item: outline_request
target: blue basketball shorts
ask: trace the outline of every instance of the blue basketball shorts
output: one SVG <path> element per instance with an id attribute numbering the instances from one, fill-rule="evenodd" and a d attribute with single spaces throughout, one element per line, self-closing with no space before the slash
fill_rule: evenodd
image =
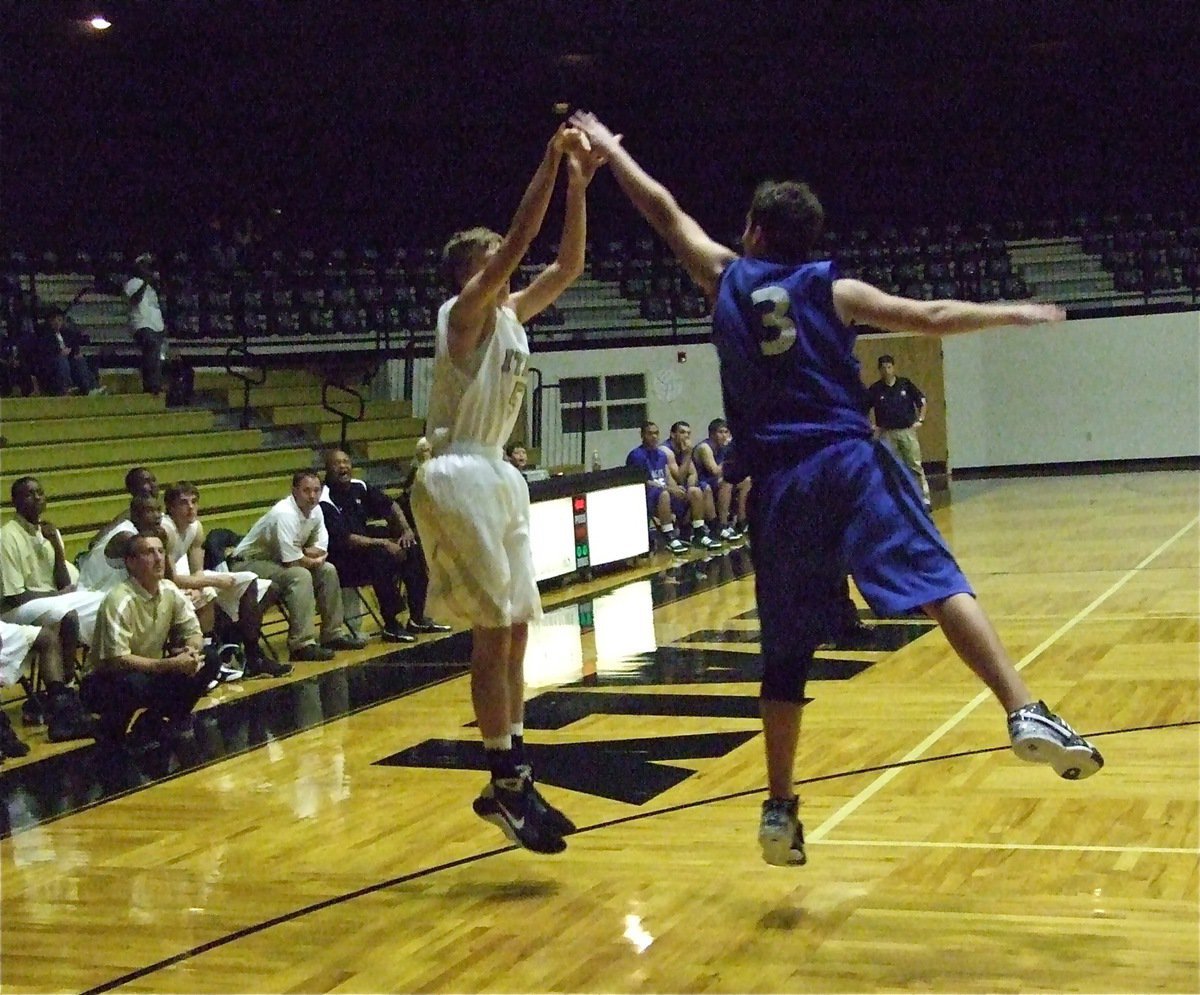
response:
<path id="1" fill-rule="evenodd" d="M 917 607 L 972 590 L 929 515 L 911 474 L 883 444 L 871 440 L 855 439 L 834 444 L 779 472 L 756 474 L 748 509 L 751 529 L 764 662 L 764 694 L 800 680 L 800 695 L 812 653 L 840 618 L 837 609 L 844 599 L 843 579 L 849 572 L 872 609 L 880 616 L 902 615 Z M 782 681 L 779 669 L 801 670 Z"/>
<path id="2" fill-rule="evenodd" d="M 658 514 L 658 503 L 659 497 L 665 488 L 650 482 L 646 489 L 646 497 L 648 516 L 655 519 Z M 690 508 L 686 498 L 672 495 L 670 499 L 672 511 L 676 521 L 688 521 L 690 517 Z"/>

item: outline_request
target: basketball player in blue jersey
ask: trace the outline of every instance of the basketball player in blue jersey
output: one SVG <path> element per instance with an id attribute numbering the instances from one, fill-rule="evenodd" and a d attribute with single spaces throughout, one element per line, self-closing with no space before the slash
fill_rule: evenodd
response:
<path id="1" fill-rule="evenodd" d="M 601 162 L 577 130 L 563 128 L 552 138 L 504 236 L 480 227 L 457 233 L 448 241 L 442 256 L 458 294 L 439 308 L 427 430 L 433 455 L 417 472 L 410 499 L 430 568 L 430 601 L 472 627 L 471 696 L 492 779 L 474 803 L 475 814 L 499 827 L 512 842 L 541 853 L 561 853 L 574 824 L 539 794 L 523 749 L 524 663 L 529 623 L 542 615 L 531 552 L 528 486 L 517 469 L 504 459 L 503 449 L 519 413 L 526 386 L 529 349 L 524 323 L 550 305 L 583 272 L 586 231 L 585 189 Z M 563 157 L 567 160 L 566 210 L 557 258 L 524 289 L 511 293 L 509 280 L 540 229 Z"/>
<path id="2" fill-rule="evenodd" d="M 982 304 L 948 300 L 924 302 L 892 296 L 858 280 L 840 278 L 832 261 L 807 262 L 823 230 L 823 208 L 804 183 L 763 183 L 753 196 L 742 237 L 742 257 L 714 241 L 634 159 L 594 115 L 578 111 L 571 119 L 608 163 L 622 190 L 672 250 L 713 304 L 713 338 L 718 351 L 725 410 L 736 439 L 739 468 L 754 479 L 748 507 L 752 534 L 772 537 L 755 546 L 756 597 L 761 621 L 764 670 L 761 693 L 769 793 L 761 814 L 759 838 L 765 860 L 772 864 L 804 864 L 806 857 L 794 786 L 794 766 L 805 680 L 847 568 L 876 614 L 898 615 L 919 607 L 940 624 L 952 648 L 987 685 L 1006 711 L 1012 749 L 1024 760 L 1049 763 L 1064 779 L 1085 778 L 1103 766 L 1101 754 L 1030 693 L 925 509 L 910 474 L 872 434 L 866 415 L 866 396 L 853 350 L 856 324 L 937 336 L 1008 325 L 1029 325 L 1064 320 L 1062 308 L 1041 304 Z"/>
<path id="3" fill-rule="evenodd" d="M 745 477 L 735 485 L 724 478 L 724 465 L 731 448 L 731 437 L 726 419 L 716 418 L 709 423 L 707 437 L 699 442 L 692 450 L 693 460 L 697 470 L 699 485 L 715 494 L 715 510 L 720 540 L 731 541 L 741 538 L 744 534 L 746 504 L 751 478 Z M 737 500 L 736 521 L 730 521 L 730 513 L 734 503 L 735 491 Z"/>

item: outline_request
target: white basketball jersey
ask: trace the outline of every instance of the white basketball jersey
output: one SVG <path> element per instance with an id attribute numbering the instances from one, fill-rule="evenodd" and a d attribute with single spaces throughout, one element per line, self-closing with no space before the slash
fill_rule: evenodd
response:
<path id="1" fill-rule="evenodd" d="M 179 570 L 178 564 L 182 561 L 186 564 L 187 554 L 195 540 L 200 524 L 198 520 L 189 524 L 181 536 L 173 520 L 169 515 L 164 514 L 161 521 L 161 525 L 167 537 L 166 558 Z M 190 574 L 190 568 L 184 567 L 183 573 Z"/>
<path id="2" fill-rule="evenodd" d="M 502 447 L 507 441 L 520 411 L 526 389 L 529 350 L 526 332 L 511 308 L 497 308 L 494 332 L 461 367 L 455 363 L 449 354 L 448 339 L 449 313 L 457 297 L 443 304 L 438 312 L 434 369 L 427 421 L 427 434 L 435 456 L 443 454 L 457 444 L 479 447 Z"/>

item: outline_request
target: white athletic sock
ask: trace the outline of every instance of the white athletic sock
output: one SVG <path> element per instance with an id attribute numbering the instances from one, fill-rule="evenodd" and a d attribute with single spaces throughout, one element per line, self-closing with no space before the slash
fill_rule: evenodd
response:
<path id="1" fill-rule="evenodd" d="M 519 723 L 512 723 L 510 729 L 511 736 L 523 736 L 523 722 Z"/>
<path id="2" fill-rule="evenodd" d="M 494 750 L 511 751 L 512 747 L 512 739 L 511 734 L 504 734 L 504 735 L 492 738 L 483 737 L 483 744 L 486 750 Z"/>
<path id="3" fill-rule="evenodd" d="M 701 520 L 693 520 L 692 525 L 693 530 L 703 529 L 705 527 L 705 523 L 702 518 Z"/>

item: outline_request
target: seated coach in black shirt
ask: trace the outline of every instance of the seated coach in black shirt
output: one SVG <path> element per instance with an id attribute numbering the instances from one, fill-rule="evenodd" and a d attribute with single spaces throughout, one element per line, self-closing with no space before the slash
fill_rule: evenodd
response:
<path id="1" fill-rule="evenodd" d="M 450 631 L 450 627 L 437 624 L 425 616 L 428 581 L 427 567 L 416 536 L 398 504 L 379 488 L 352 478 L 352 460 L 343 450 L 333 450 L 326 453 L 324 485 L 320 501 L 329 538 L 328 560 L 336 567 L 343 586 L 359 586 L 369 583 L 373 586 L 384 622 L 383 639 L 390 642 L 414 642 L 417 634 Z M 410 618 L 403 629 L 396 619 L 401 606 L 398 585 L 402 581 L 407 595 Z M 384 519 L 387 525 L 367 525 L 373 519 Z"/>

